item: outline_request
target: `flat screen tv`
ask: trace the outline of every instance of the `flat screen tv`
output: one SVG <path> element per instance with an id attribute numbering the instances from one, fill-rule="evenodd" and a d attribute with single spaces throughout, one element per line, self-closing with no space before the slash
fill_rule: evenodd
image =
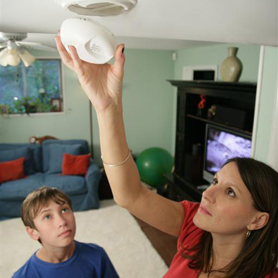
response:
<path id="1" fill-rule="evenodd" d="M 251 144 L 252 146 L 251 136 L 224 128 L 217 126 L 207 124 L 206 129 L 205 146 L 204 161 L 203 174 L 203 178 L 207 181 L 211 183 L 216 172 L 218 172 L 227 160 L 234 157 L 251 157 Z"/>

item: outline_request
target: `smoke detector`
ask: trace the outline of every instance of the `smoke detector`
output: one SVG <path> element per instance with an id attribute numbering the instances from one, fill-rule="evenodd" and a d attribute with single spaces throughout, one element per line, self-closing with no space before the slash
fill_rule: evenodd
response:
<path id="1" fill-rule="evenodd" d="M 69 53 L 69 45 L 74 45 L 80 58 L 80 59 L 90 63 L 101 64 L 107 63 L 113 57 L 117 45 L 114 36 L 110 31 L 100 24 L 88 18 L 71 18 L 63 21 L 60 31 L 61 41 Z M 109 16 L 121 14 L 128 11 L 137 4 L 137 0 L 85 0 L 56 0 L 63 8 L 81 15 L 92 16 Z"/>
<path id="2" fill-rule="evenodd" d="M 79 56 L 81 60 L 96 64 L 103 64 L 107 62 L 113 58 L 115 50 L 117 45 L 113 34 L 107 29 L 103 26 L 96 22 L 90 19 L 84 18 L 71 18 L 64 21 L 61 26 L 60 33 L 61 40 L 68 52 L 70 51 L 68 46 L 71 45 L 75 47 Z"/>
<path id="3" fill-rule="evenodd" d="M 137 0 L 56 0 L 56 2 L 60 4 L 64 9 L 74 12 L 80 15 L 93 16 L 111 16 L 120 14 L 128 11 L 134 7 L 137 3 Z"/>

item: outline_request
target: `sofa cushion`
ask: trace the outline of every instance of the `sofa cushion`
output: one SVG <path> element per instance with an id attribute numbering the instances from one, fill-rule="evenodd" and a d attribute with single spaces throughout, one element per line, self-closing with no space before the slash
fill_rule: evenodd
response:
<path id="1" fill-rule="evenodd" d="M 25 177 L 24 170 L 24 165 L 25 157 L 21 158 L 19 158 L 15 160 L 4 162 L 0 162 L 0 184 L 2 184 L 4 182 L 21 179 Z"/>
<path id="2" fill-rule="evenodd" d="M 26 198 L 28 194 L 44 184 L 44 176 L 41 172 L 36 174 L 32 175 L 22 179 L 13 181 L 6 182 L 0 185 L 0 200 L 3 201 L 21 201 Z"/>
<path id="3" fill-rule="evenodd" d="M 26 175 L 31 175 L 35 172 L 33 167 L 32 154 L 30 149 L 28 145 L 24 146 L 17 147 L 15 144 L 14 147 L 10 149 L 11 148 L 5 149 L 1 149 L 0 152 L 0 162 L 12 161 L 13 160 L 20 158 L 25 157 L 24 167 L 24 171 Z"/>
<path id="4" fill-rule="evenodd" d="M 85 181 L 84 177 L 78 176 L 64 176 L 61 174 L 45 174 L 45 178 L 44 183 L 45 186 L 53 187 L 57 188 L 62 191 L 69 195 L 77 195 L 82 194 L 87 192 L 86 179 Z"/>
<path id="5" fill-rule="evenodd" d="M 89 153 L 89 149 L 87 141 L 85 140 L 47 140 L 42 143 L 43 168 L 43 172 L 48 173 L 49 173 L 50 166 L 53 162 L 52 158 L 51 160 L 50 154 L 51 150 L 54 145 L 66 146 L 77 145 L 81 145 L 79 151 L 79 153 L 74 153 L 66 151 L 66 153 L 74 154 L 76 155 L 83 154 L 87 154 Z M 56 166 L 59 164 L 60 170 L 61 173 L 62 171 L 62 154 L 65 152 L 61 151 L 63 152 L 58 152 L 61 154 L 59 163 L 58 162 L 54 162 L 55 163 L 51 168 L 50 173 L 53 173 L 53 168 L 56 173 Z"/>
<path id="6" fill-rule="evenodd" d="M 90 154 L 84 155 L 77 155 L 77 156 L 65 153 L 63 155 L 62 171 L 62 175 L 86 175 L 90 160 Z"/>
<path id="7" fill-rule="evenodd" d="M 50 159 L 49 168 L 47 172 L 48 173 L 61 173 L 62 171 L 63 154 L 66 153 L 74 155 L 78 155 L 80 153 L 81 149 L 81 145 L 79 144 L 67 145 L 57 144 L 53 144 L 50 149 L 49 158 Z"/>

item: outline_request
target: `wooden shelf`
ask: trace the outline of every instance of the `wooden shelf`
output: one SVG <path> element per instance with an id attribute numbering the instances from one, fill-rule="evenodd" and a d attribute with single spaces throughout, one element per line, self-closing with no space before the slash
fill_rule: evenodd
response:
<path id="1" fill-rule="evenodd" d="M 189 118 L 190 118 L 207 123 L 208 123 L 222 127 L 232 130 L 236 131 L 237 132 L 243 133 L 251 137 L 253 133 L 246 130 L 242 130 L 242 129 L 231 126 L 224 123 L 217 122 L 206 118 L 204 118 L 197 116 L 189 114 L 185 115 Z"/>
<path id="2" fill-rule="evenodd" d="M 178 191 L 176 192 L 182 196 L 186 197 L 182 199 L 190 199 L 193 201 L 200 201 L 202 196 L 202 191 L 198 190 L 196 186 L 198 185 L 193 185 L 192 183 L 184 179 L 177 175 L 173 174 L 165 174 L 165 177 L 169 183 L 175 187 L 176 188 L 174 189 Z M 204 181 L 204 185 L 206 183 L 208 183 Z"/>
<path id="3" fill-rule="evenodd" d="M 247 100 L 251 102 L 255 102 L 256 92 L 256 83 L 246 82 L 238 82 L 204 81 L 194 81 L 172 80 L 168 80 L 172 85 L 178 87 L 178 90 L 181 91 L 192 94 L 204 94 L 208 96 L 220 97 L 223 98 L 239 100 Z"/>

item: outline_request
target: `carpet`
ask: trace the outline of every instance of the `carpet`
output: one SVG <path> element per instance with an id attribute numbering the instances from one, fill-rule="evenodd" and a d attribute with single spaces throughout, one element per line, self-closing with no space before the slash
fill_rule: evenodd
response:
<path id="1" fill-rule="evenodd" d="M 103 247 L 108 254 L 118 273 L 121 278 L 160 278 L 167 272 L 168 268 L 164 262 L 145 235 L 134 218 L 129 212 L 115 204 L 113 200 L 105 200 L 101 202 L 101 208 L 97 210 L 92 210 L 75 213 L 77 227 L 77 231 L 75 239 L 82 242 L 90 242 L 95 243 Z M 24 226 L 20 218 L 6 220 L 0 222 L 0 278 L 10 278 L 15 271 L 24 264 L 29 257 L 40 247 L 39 243 L 31 239 L 27 234 Z"/>

